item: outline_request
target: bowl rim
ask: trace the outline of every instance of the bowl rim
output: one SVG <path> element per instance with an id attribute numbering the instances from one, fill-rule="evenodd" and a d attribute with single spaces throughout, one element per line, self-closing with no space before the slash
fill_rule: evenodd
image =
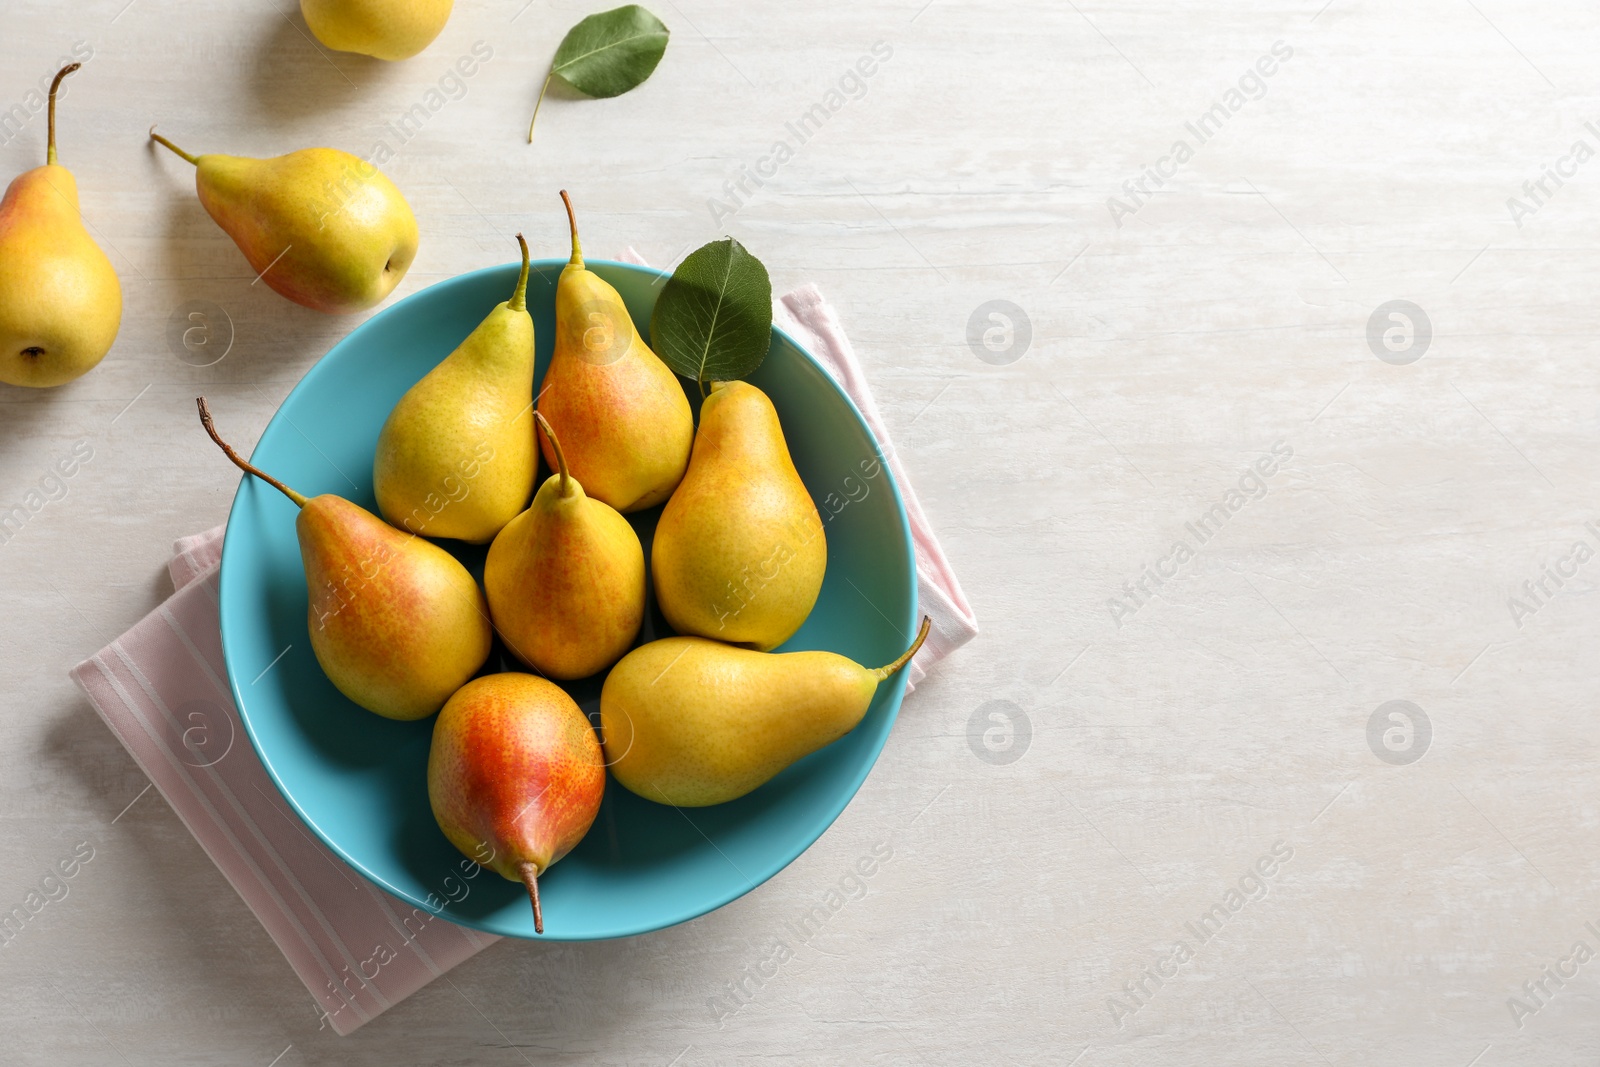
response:
<path id="1" fill-rule="evenodd" d="M 235 632 L 230 624 L 231 559 L 237 559 L 234 518 L 246 493 L 260 491 L 249 474 L 241 474 L 226 524 L 218 580 L 219 628 L 226 672 L 236 711 L 253 750 L 274 786 L 317 840 L 372 884 L 400 900 L 456 924 L 495 935 L 537 941 L 587 941 L 625 938 L 673 927 L 711 913 L 763 885 L 806 852 L 832 826 L 859 791 L 880 758 L 903 702 L 909 664 L 892 678 L 882 735 L 871 755 L 833 804 L 816 812 L 815 831 L 805 830 L 803 844 L 769 868 L 741 878 L 733 889 L 682 908 L 663 921 L 648 920 L 624 925 L 605 933 L 525 935 L 490 926 L 473 917 L 458 915 L 447 906 L 435 908 L 369 869 L 329 835 L 292 795 L 256 734 L 234 664 Z M 774 323 L 771 331 L 789 343 L 838 394 L 873 446 L 878 460 L 886 474 L 907 553 L 910 612 L 903 625 L 913 635 L 921 619 L 915 541 L 905 503 L 888 453 L 847 390 L 798 339 Z M 520 269 L 520 262 L 488 266 L 440 280 L 390 304 L 351 329 L 314 363 L 283 399 L 259 435 L 250 457 L 284 416 L 283 411 L 301 391 L 315 389 L 327 366 L 369 325 L 436 287 L 462 285 L 482 275 Z M 586 265 L 645 275 L 653 280 L 668 277 L 670 272 L 623 261 L 586 258 Z M 555 257 L 530 261 L 534 270 L 566 267 L 568 260 Z"/>

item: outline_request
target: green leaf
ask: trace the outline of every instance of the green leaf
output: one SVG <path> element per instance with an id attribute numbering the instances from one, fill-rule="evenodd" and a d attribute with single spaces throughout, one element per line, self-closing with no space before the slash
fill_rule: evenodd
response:
<path id="1" fill-rule="evenodd" d="M 772 310 L 771 283 L 765 266 L 732 237 L 706 244 L 685 258 L 665 285 L 655 307 L 650 328 L 652 346 L 657 355 L 679 375 L 701 382 L 735 380 L 749 375 L 762 363 L 771 342 Z"/>
<path id="2" fill-rule="evenodd" d="M 592 97 L 607 98 L 620 95 L 636 87 L 651 75 L 664 54 L 669 35 L 667 27 L 649 11 L 637 5 L 627 6 L 588 16 L 570 30 L 558 48 L 551 71 L 576 89 Z"/>
<path id="3" fill-rule="evenodd" d="M 656 16 L 638 5 L 627 5 L 586 17 L 570 30 L 559 45 L 534 112 L 535 119 L 551 79 L 559 78 L 578 91 L 594 98 L 610 98 L 626 93 L 646 80 L 653 72 L 664 54 L 670 31 Z M 533 126 L 530 122 L 529 144 L 533 137 Z"/>

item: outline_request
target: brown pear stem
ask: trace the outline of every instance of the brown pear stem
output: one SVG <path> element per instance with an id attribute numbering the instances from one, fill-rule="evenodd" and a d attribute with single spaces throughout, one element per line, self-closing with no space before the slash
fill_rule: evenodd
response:
<path id="1" fill-rule="evenodd" d="M 215 429 L 205 398 L 197 396 L 197 405 L 201 423 L 208 434 L 234 464 L 247 473 L 256 476 L 282 492 L 299 507 L 305 507 L 307 498 L 256 467 L 238 455 L 232 447 L 222 440 Z"/>
<path id="2" fill-rule="evenodd" d="M 530 268 L 528 245 L 523 235 L 519 233 L 515 236 L 520 246 L 522 261 L 521 268 L 518 280 L 512 296 L 508 303 L 509 309 L 513 311 L 526 311 L 526 292 Z"/>
<path id="3" fill-rule="evenodd" d="M 559 491 L 562 498 L 570 495 L 569 485 L 570 479 L 567 465 L 561 445 L 552 428 L 542 413 L 535 412 L 534 419 L 539 429 L 550 443 L 555 454 L 557 468 L 560 480 L 559 485 Z"/>
<path id="4" fill-rule="evenodd" d="M 572 243 L 572 252 L 569 264 L 583 269 L 584 264 L 573 205 L 568 194 L 565 190 L 560 190 L 560 196 L 565 206 L 568 217 Z"/>
<path id="5" fill-rule="evenodd" d="M 891 663 L 872 672 L 880 681 L 885 680 L 890 677 L 908 662 L 921 647 L 930 631 L 931 619 L 925 615 L 916 638 L 908 650 Z"/>
<path id="6" fill-rule="evenodd" d="M 152 126 L 150 133 L 151 139 L 167 148 L 191 164 L 198 166 L 198 158 L 188 153 L 163 136 L 155 133 Z"/>
<path id="7" fill-rule="evenodd" d="M 60 70 L 55 76 L 48 93 L 47 142 L 47 165 L 54 165 L 57 161 L 56 132 L 56 106 L 58 89 L 65 77 L 81 68 L 81 63 L 72 63 Z"/>
<path id="8" fill-rule="evenodd" d="M 517 869 L 528 891 L 532 905 L 536 933 L 543 934 L 542 910 L 537 881 L 538 869 L 536 864 L 532 861 L 523 861 L 517 864 Z"/>

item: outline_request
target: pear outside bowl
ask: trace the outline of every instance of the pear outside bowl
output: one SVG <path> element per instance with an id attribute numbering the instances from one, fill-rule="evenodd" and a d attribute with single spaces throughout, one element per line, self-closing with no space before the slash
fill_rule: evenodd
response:
<path id="1" fill-rule="evenodd" d="M 487 871 L 463 878 L 463 858 L 437 828 L 428 805 L 426 767 L 434 719 L 395 723 L 362 710 L 335 690 L 315 662 L 307 633 L 305 585 L 290 502 L 258 480 L 243 479 L 230 514 L 220 576 L 221 631 L 229 678 L 246 733 L 271 777 L 310 830 L 359 872 L 407 903 L 491 934 L 534 937 L 532 918 L 524 889 Z M 636 935 L 693 919 L 754 889 L 797 857 L 829 827 L 861 785 L 883 747 L 904 693 L 905 673 L 882 684 L 866 717 L 855 730 L 735 803 L 683 811 L 641 800 L 610 779 L 600 813 L 584 842 L 540 879 L 548 939 L 581 940 Z M 857 409 L 832 379 L 793 339 L 775 328 L 768 357 L 751 379 L 775 404 L 796 466 L 826 522 L 829 558 L 822 594 L 805 626 L 778 651 L 827 649 L 875 667 L 899 656 L 917 630 L 915 559 L 909 525 L 895 481 Z M 461 276 L 425 289 L 376 314 L 332 349 L 291 392 L 261 437 L 252 460 L 305 494 L 337 493 L 375 511 L 371 464 L 381 424 L 399 397 L 511 293 L 518 267 L 508 264 Z M 592 261 L 588 265 L 618 289 L 645 338 L 662 274 L 627 264 Z M 555 281 L 565 260 L 535 261 L 527 295 L 536 326 L 539 379 L 551 359 Z M 564 686 L 596 723 L 601 675 Z M 444 542 L 480 579 L 486 548 Z M 640 642 L 672 634 L 652 599 Z M 648 552 L 659 507 L 629 516 Z M 484 672 L 519 668 L 497 643 Z"/>

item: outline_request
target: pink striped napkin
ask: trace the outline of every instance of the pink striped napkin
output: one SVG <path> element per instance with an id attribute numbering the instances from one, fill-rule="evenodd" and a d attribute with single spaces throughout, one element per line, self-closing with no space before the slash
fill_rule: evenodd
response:
<path id="1" fill-rule="evenodd" d="M 217 589 L 223 526 L 177 541 L 169 567 L 177 592 L 113 644 L 73 669 L 71 676 L 274 940 L 319 1006 L 325 1026 L 346 1035 L 497 939 L 411 907 L 360 876 L 312 835 L 278 793 L 244 734 L 226 680 L 218 623 Z M 856 402 L 877 436 L 901 488 L 915 537 L 921 605 L 933 621 L 929 638 L 909 668 L 908 690 L 936 661 L 977 635 L 975 618 L 896 458 L 853 351 L 832 310 L 814 287 L 807 286 L 775 302 L 775 320 L 818 357 Z"/>
<path id="2" fill-rule="evenodd" d="M 908 695 L 934 664 L 977 636 L 976 619 L 957 578 L 928 521 L 884 425 L 871 390 L 850 343 L 834 311 L 816 287 L 808 284 L 774 302 L 774 324 L 786 331 L 821 363 L 853 400 L 867 422 L 896 478 L 911 527 L 917 564 L 919 607 L 931 620 L 929 635 L 907 668 L 907 691 Z"/>
<path id="3" fill-rule="evenodd" d="M 72 670 L 72 677 L 266 929 L 320 1006 L 326 1025 L 345 1035 L 498 939 L 415 909 L 372 884 L 314 837 L 280 795 L 243 732 L 227 685 L 218 622 L 217 590 L 223 526 L 177 542 L 169 568 L 178 591 L 171 598 L 107 648 Z"/>

